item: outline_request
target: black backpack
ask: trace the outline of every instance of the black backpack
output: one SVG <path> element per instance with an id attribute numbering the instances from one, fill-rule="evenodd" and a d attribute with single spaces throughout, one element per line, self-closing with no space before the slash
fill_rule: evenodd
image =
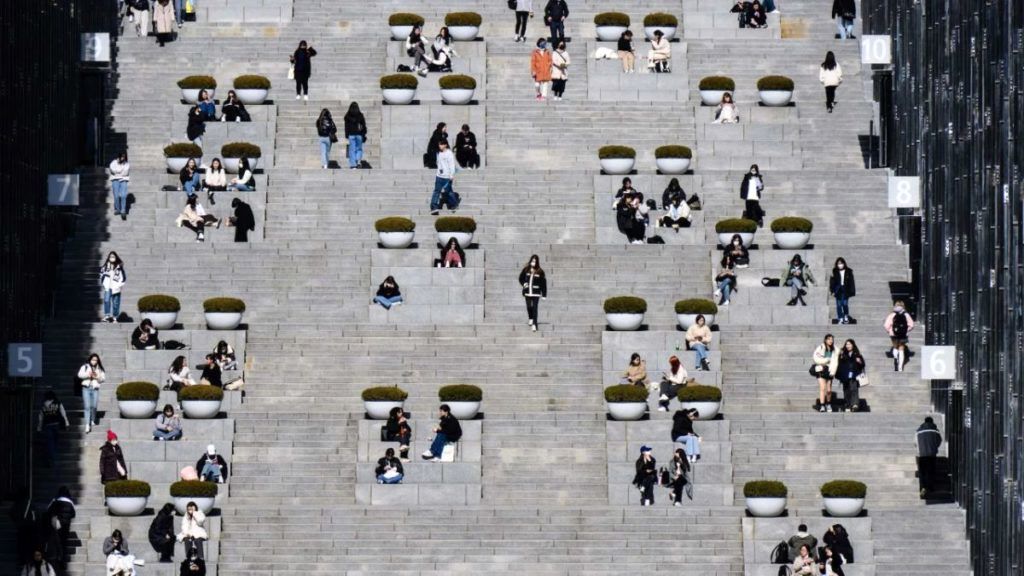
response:
<path id="1" fill-rule="evenodd" d="M 770 559 L 773 564 L 789 564 L 789 545 L 785 542 L 781 542 L 772 550 Z"/>
<path id="2" fill-rule="evenodd" d="M 908 333 L 908 322 L 906 316 L 906 312 L 898 312 L 894 314 L 892 322 L 892 332 L 894 338 L 905 339 Z"/>
<path id="3" fill-rule="evenodd" d="M 516 10 L 517 6 L 517 0 L 507 0 L 507 4 L 509 9 L 514 10 Z"/>

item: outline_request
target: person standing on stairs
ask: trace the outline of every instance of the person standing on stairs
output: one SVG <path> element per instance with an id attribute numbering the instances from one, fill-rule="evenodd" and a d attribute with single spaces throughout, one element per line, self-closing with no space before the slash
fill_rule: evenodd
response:
<path id="1" fill-rule="evenodd" d="M 427 148 L 423 156 L 423 164 L 425 168 L 433 169 L 437 170 L 437 155 L 439 151 L 439 143 L 443 140 L 447 143 L 448 137 L 446 127 L 446 123 L 440 121 L 436 126 L 429 139 Z"/>
<path id="2" fill-rule="evenodd" d="M 836 301 L 836 311 L 837 323 L 846 324 L 850 324 L 852 319 L 849 314 L 849 298 L 854 297 L 856 293 L 855 277 L 852 269 L 848 267 L 844 258 L 840 257 L 836 259 L 829 281 L 830 286 L 829 289 Z"/>
<path id="3" fill-rule="evenodd" d="M 744 175 L 741 185 L 740 198 L 745 201 L 745 206 L 743 217 L 757 222 L 759 227 L 763 227 L 763 219 L 765 214 L 761 208 L 760 203 L 764 187 L 764 180 L 757 164 L 752 164 L 748 172 Z"/>
<path id="4" fill-rule="evenodd" d="M 321 164 L 323 169 L 328 169 L 330 162 L 330 154 L 333 143 L 338 140 L 337 133 L 337 127 L 333 120 L 331 113 L 328 108 L 323 108 L 316 121 L 316 127 L 319 143 Z"/>
<path id="5" fill-rule="evenodd" d="M 166 503 L 157 514 L 150 526 L 148 532 L 148 538 L 150 543 L 154 549 L 159 555 L 159 562 L 166 563 L 172 562 L 175 542 L 174 524 L 175 512 L 174 504 L 170 503 Z"/>
<path id="6" fill-rule="evenodd" d="M 106 436 L 107 440 L 100 450 L 100 457 L 99 462 L 101 483 L 105 484 L 111 481 L 127 479 L 127 468 L 122 449 L 119 445 L 118 435 L 112 430 L 108 430 Z"/>
<path id="7" fill-rule="evenodd" d="M 525 300 L 528 316 L 528 324 L 536 333 L 539 322 L 539 301 L 546 298 L 547 289 L 546 276 L 539 263 L 539 255 L 533 254 L 527 264 L 521 271 L 518 279 L 522 289 L 522 294 Z"/>
<path id="8" fill-rule="evenodd" d="M 536 94 L 536 100 L 541 101 L 545 100 L 551 81 L 552 55 L 547 49 L 547 41 L 542 38 L 537 41 L 535 50 L 531 54 L 531 74 L 534 82 Z"/>
<path id="9" fill-rule="evenodd" d="M 155 26 L 157 44 L 162 47 L 173 38 L 175 19 L 175 11 L 169 0 L 156 0 L 153 6 L 153 18 Z"/>
<path id="10" fill-rule="evenodd" d="M 688 456 L 683 448 L 677 448 L 673 454 L 672 467 L 670 471 L 670 496 L 673 502 L 673 506 L 681 506 L 684 492 L 687 492 L 689 498 L 692 500 L 692 488 L 686 489 L 687 486 L 691 484 L 689 480 L 690 465 Z"/>
<path id="11" fill-rule="evenodd" d="M 687 348 L 694 351 L 696 356 L 696 370 L 706 371 L 710 371 L 710 366 L 708 362 L 708 347 L 712 340 L 712 334 L 710 329 L 706 324 L 706 320 L 704 314 L 698 314 L 695 319 L 694 323 L 687 329 L 685 336 Z"/>
<path id="12" fill-rule="evenodd" d="M 855 0 L 833 0 L 831 15 L 832 19 L 836 20 L 837 32 L 835 37 L 840 39 L 855 38 L 853 33 L 854 23 L 856 16 L 856 5 Z"/>
<path id="13" fill-rule="evenodd" d="M 890 337 L 892 346 L 892 354 L 894 362 L 894 371 L 902 372 L 907 361 L 907 345 L 909 334 L 914 328 L 915 324 L 913 318 L 906 310 L 903 300 L 896 300 L 894 304 L 893 311 L 886 317 L 883 327 Z"/>
<path id="14" fill-rule="evenodd" d="M 228 226 L 235 228 L 234 242 L 248 242 L 248 233 L 255 230 L 255 219 L 250 205 L 238 198 L 233 198 L 231 204 L 234 211 L 234 215 L 228 218 Z"/>
<path id="15" fill-rule="evenodd" d="M 794 306 L 798 301 L 802 306 L 806 306 L 803 296 L 807 293 L 805 289 L 806 285 L 815 285 L 816 281 L 808 265 L 803 262 L 800 255 L 796 253 L 782 272 L 780 282 L 782 286 L 789 286 L 791 289 L 791 299 L 787 302 L 787 306 Z"/>
<path id="16" fill-rule="evenodd" d="M 920 496 L 924 498 L 936 488 L 936 479 L 935 475 L 936 461 L 942 442 L 942 436 L 931 416 L 925 418 L 923 423 L 917 428 L 916 435 L 918 450 L 917 466 L 918 470 Z"/>
<path id="17" fill-rule="evenodd" d="M 641 447 L 641 454 L 635 464 L 635 475 L 633 481 L 633 485 L 637 487 L 641 493 L 642 502 L 640 506 L 650 506 L 654 504 L 654 487 L 657 483 L 658 477 L 658 473 L 656 460 L 651 453 L 651 448 L 645 445 Z"/>
<path id="18" fill-rule="evenodd" d="M 565 36 L 564 25 L 565 21 L 569 15 L 569 9 L 565 0 L 548 0 L 544 8 L 545 23 L 549 26 L 550 34 L 550 41 L 552 45 L 556 45 L 558 41 L 564 40 Z"/>
<path id="19" fill-rule="evenodd" d="M 570 58 L 566 50 L 566 45 L 564 40 L 559 40 L 556 49 L 552 54 L 552 68 L 551 72 L 552 80 L 552 91 L 554 95 L 554 101 L 562 101 L 568 77 L 567 70 L 570 64 Z"/>
<path id="20" fill-rule="evenodd" d="M 116 323 L 120 315 L 121 293 L 126 282 L 127 278 L 123 263 L 116 252 L 111 251 L 99 271 L 100 281 L 103 292 L 103 322 Z"/>
<path id="21" fill-rule="evenodd" d="M 302 40 L 290 58 L 293 69 L 293 73 L 296 86 L 296 100 L 303 98 L 308 102 L 308 83 L 311 76 L 311 58 L 317 55 L 317 51 L 304 40 Z"/>
<path id="22" fill-rule="evenodd" d="M 832 382 L 838 371 L 840 356 L 834 345 L 834 338 L 833 334 L 827 334 L 815 350 L 813 354 L 813 364 L 811 370 L 819 385 L 818 408 L 819 412 L 832 412 Z"/>
<path id="23" fill-rule="evenodd" d="M 130 165 L 128 161 L 128 156 L 126 151 L 122 151 L 117 158 L 112 161 L 108 167 L 111 189 L 114 200 L 114 212 L 115 216 L 121 216 L 121 220 L 126 220 L 127 214 L 127 205 L 128 185 L 130 177 Z"/>
<path id="24" fill-rule="evenodd" d="M 453 154 L 446 139 L 438 140 L 438 152 L 436 156 L 437 171 L 435 177 L 435 184 L 430 203 L 431 215 L 438 215 L 440 211 L 442 202 L 446 203 L 450 211 L 454 212 L 457 208 L 459 203 L 452 187 L 457 165 Z"/>
<path id="25" fill-rule="evenodd" d="M 828 113 L 832 113 L 835 105 L 835 96 L 837 87 L 842 83 L 842 70 L 840 65 L 838 64 L 832 51 L 828 51 L 824 60 L 819 69 L 819 79 L 825 89 L 826 101 L 826 108 Z"/>
<path id="26" fill-rule="evenodd" d="M 533 11 L 532 0 L 511 0 L 510 4 L 514 5 L 516 19 L 515 28 L 515 42 L 525 42 L 528 19 L 533 17 Z"/>
<path id="27" fill-rule="evenodd" d="M 58 399 L 54 391 L 48 390 L 44 396 L 44 401 L 40 408 L 36 429 L 37 433 L 43 434 L 46 442 L 47 452 L 47 466 L 52 468 L 56 461 L 58 437 L 60 430 L 69 428 L 70 424 L 65 410 L 62 404 Z"/>
<path id="28" fill-rule="evenodd" d="M 105 380 L 105 370 L 98 354 L 93 353 L 89 357 L 87 362 L 81 366 L 77 373 L 81 385 L 85 423 L 85 432 L 89 433 L 93 425 L 99 425 L 97 412 L 100 387 Z"/>
<path id="29" fill-rule="evenodd" d="M 836 375 L 842 384 L 845 408 L 846 412 L 855 412 L 859 411 L 860 400 L 859 396 L 860 380 L 866 369 L 865 361 L 854 340 L 848 338 L 839 354 L 838 371 Z"/>
<path id="30" fill-rule="evenodd" d="M 347 155 L 350 169 L 356 169 L 361 167 L 363 159 L 363 144 L 366 139 L 367 127 L 365 118 L 356 102 L 352 102 L 344 118 L 344 125 L 345 133 L 348 143 Z"/>

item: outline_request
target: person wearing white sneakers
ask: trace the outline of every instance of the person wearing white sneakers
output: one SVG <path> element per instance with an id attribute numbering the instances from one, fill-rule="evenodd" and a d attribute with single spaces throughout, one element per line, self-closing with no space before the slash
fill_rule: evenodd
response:
<path id="1" fill-rule="evenodd" d="M 566 46 L 565 42 L 560 40 L 555 51 L 551 54 L 552 62 L 551 74 L 552 80 L 552 90 L 555 101 L 561 101 L 566 85 L 568 79 L 567 70 L 570 64 L 570 58 L 566 50 Z"/>
<path id="2" fill-rule="evenodd" d="M 658 477 L 657 465 L 656 460 L 651 453 L 651 448 L 644 444 L 641 448 L 641 454 L 635 464 L 636 472 L 633 481 L 633 485 L 637 487 L 641 493 L 642 497 L 641 506 L 650 506 L 654 504 L 654 487 L 657 483 Z"/>
<path id="3" fill-rule="evenodd" d="M 527 265 L 521 271 L 518 279 L 522 289 L 522 293 L 525 300 L 528 314 L 528 324 L 536 333 L 538 324 L 539 300 L 546 299 L 547 286 L 545 274 L 539 263 L 539 257 L 535 254 L 530 257 Z"/>
<path id="4" fill-rule="evenodd" d="M 892 311 L 885 320 L 884 328 L 890 337 L 892 346 L 892 354 L 894 361 L 894 370 L 901 373 L 907 361 L 907 345 L 909 334 L 914 328 L 915 324 L 913 318 L 906 310 L 903 300 L 896 300 Z"/>
<path id="5" fill-rule="evenodd" d="M 673 502 L 673 506 L 681 506 L 684 492 L 686 492 L 688 497 L 692 500 L 692 488 L 685 489 L 690 484 L 689 477 L 690 466 L 688 457 L 682 448 L 678 448 L 674 451 L 670 474 L 670 496 Z"/>
<path id="6" fill-rule="evenodd" d="M 663 372 L 662 378 L 659 387 L 659 411 L 667 412 L 672 398 L 676 396 L 681 388 L 685 387 L 689 378 L 686 370 L 682 365 L 680 359 L 674 355 L 669 358 L 669 369 Z"/>
<path id="7" fill-rule="evenodd" d="M 551 52 L 547 50 L 547 41 L 543 38 L 537 40 L 536 48 L 531 54 L 531 74 L 534 82 L 536 93 L 536 100 L 541 101 L 545 100 L 549 88 L 551 84 L 552 76 L 551 72 L 552 66 L 552 56 Z"/>
<path id="8" fill-rule="evenodd" d="M 306 41 L 302 40 L 295 51 L 290 57 L 290 61 L 293 67 L 296 86 L 296 100 L 303 98 L 308 101 L 308 82 L 311 75 L 311 58 L 317 55 L 316 51 L 312 46 L 308 46 Z"/>
<path id="9" fill-rule="evenodd" d="M 430 448 L 422 454 L 423 459 L 435 462 L 440 462 L 443 451 L 446 444 L 458 442 L 461 438 L 462 434 L 461 426 L 456 418 L 451 414 L 449 404 L 442 404 L 439 408 L 439 424 L 433 428 L 434 436 Z"/>
<path id="10" fill-rule="evenodd" d="M 107 259 L 101 267 L 99 272 L 103 295 L 104 322 L 117 322 L 120 312 L 121 293 L 126 282 L 126 275 L 123 263 L 116 252 L 110 251 Z"/>
<path id="11" fill-rule="evenodd" d="M 85 432 L 89 433 L 93 425 L 99 425 L 97 413 L 100 386 L 105 380 L 105 371 L 99 355 L 94 353 L 89 356 L 87 363 L 83 364 L 77 373 L 77 377 L 81 383 L 85 424 Z"/>
<path id="12" fill-rule="evenodd" d="M 673 425 L 671 433 L 672 440 L 683 445 L 690 463 L 696 463 L 700 458 L 700 436 L 694 431 L 693 422 L 698 419 L 699 413 L 695 408 L 677 410 L 673 417 Z"/>
<path id="13" fill-rule="evenodd" d="M 532 0 L 510 0 L 510 4 L 514 7 L 516 19 L 515 32 L 515 42 L 524 42 L 526 38 L 526 34 L 528 19 L 533 17 Z"/>

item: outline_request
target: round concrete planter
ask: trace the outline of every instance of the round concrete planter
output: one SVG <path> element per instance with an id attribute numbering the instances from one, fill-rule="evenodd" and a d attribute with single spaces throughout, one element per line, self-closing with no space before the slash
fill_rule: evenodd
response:
<path id="1" fill-rule="evenodd" d="M 382 96 L 385 102 L 392 105 L 409 105 L 415 98 L 416 90 L 414 89 L 401 88 L 403 89 L 382 89 Z"/>
<path id="2" fill-rule="evenodd" d="M 459 105 L 467 104 L 471 102 L 476 91 L 472 89 L 440 89 L 442 101 L 448 104 Z"/>
<path id="3" fill-rule="evenodd" d="M 677 321 L 680 327 L 685 330 L 694 324 L 695 324 L 698 314 L 677 314 Z M 715 314 L 704 314 L 706 326 L 710 326 L 714 324 L 715 320 Z"/>
<path id="4" fill-rule="evenodd" d="M 745 500 L 747 510 L 755 517 L 776 517 L 782 514 L 785 509 L 787 500 L 785 497 L 747 497 Z"/>
<path id="5" fill-rule="evenodd" d="M 415 237 L 415 231 L 409 232 L 378 232 L 380 244 L 385 248 L 392 249 L 403 249 L 409 247 L 412 243 Z"/>
<path id="6" fill-rule="evenodd" d="M 628 174 L 632 171 L 635 164 L 635 158 L 607 158 L 600 160 L 600 164 L 603 171 L 607 174 L 615 175 Z"/>
<path id="7" fill-rule="evenodd" d="M 222 159 L 225 170 L 229 173 L 237 174 L 239 171 L 240 158 L 228 158 L 226 157 Z M 248 158 L 250 169 L 255 170 L 259 164 L 260 158 Z"/>
<path id="8" fill-rule="evenodd" d="M 670 26 L 653 26 L 651 27 L 644 27 L 645 36 L 648 40 L 652 40 L 654 37 L 654 32 L 658 30 L 662 31 L 665 40 L 671 41 L 674 37 L 678 27 Z"/>
<path id="9" fill-rule="evenodd" d="M 716 106 L 721 103 L 722 98 L 727 91 L 725 90 L 701 90 L 699 91 L 702 104 L 706 106 Z"/>
<path id="10" fill-rule="evenodd" d="M 827 497 L 823 499 L 824 501 L 824 507 L 829 514 L 834 517 L 854 517 L 859 515 L 864 508 L 865 498 L 831 498 Z"/>
<path id="11" fill-rule="evenodd" d="M 437 232 L 438 241 L 441 246 L 446 246 L 451 238 L 455 238 L 458 242 L 460 247 L 464 249 L 471 245 L 474 235 L 473 233 L 465 232 Z"/>
<path id="12" fill-rule="evenodd" d="M 173 504 L 178 515 L 184 516 L 189 502 L 194 502 L 200 511 L 204 514 L 209 514 L 215 504 L 215 497 L 186 497 L 173 497 Z"/>
<path id="13" fill-rule="evenodd" d="M 729 245 L 734 235 L 739 234 L 743 244 L 743 246 L 749 248 L 752 243 L 754 237 L 754 233 L 738 232 L 725 232 L 723 233 L 718 233 L 718 242 L 720 246 L 724 247 Z"/>
<path id="14" fill-rule="evenodd" d="M 393 40 L 406 40 L 412 31 L 413 27 L 412 25 L 398 25 L 396 26 L 390 26 L 390 30 L 391 34 Z"/>
<path id="15" fill-rule="evenodd" d="M 391 409 L 395 407 L 403 408 L 405 402 L 395 401 L 364 401 L 364 406 L 367 416 L 373 420 L 384 420 L 388 419 Z"/>
<path id="16" fill-rule="evenodd" d="M 140 314 L 143 319 L 147 319 L 151 320 L 155 328 L 159 330 L 164 330 L 173 328 L 177 320 L 178 312 L 143 312 Z"/>
<path id="17" fill-rule="evenodd" d="M 634 331 L 640 328 L 644 319 L 644 313 L 605 313 L 606 321 L 609 327 L 615 331 Z"/>
<path id="18" fill-rule="evenodd" d="M 759 91 L 760 101 L 766 106 L 786 106 L 792 101 L 793 91 L 771 90 Z"/>
<path id="19" fill-rule="evenodd" d="M 702 402 L 681 402 L 681 409 L 696 409 L 699 413 L 698 421 L 713 420 L 718 415 L 721 406 L 721 402 L 700 401 Z"/>
<path id="20" fill-rule="evenodd" d="M 185 166 L 189 158 L 185 157 L 166 157 L 165 162 L 168 170 L 174 173 L 179 173 Z M 200 159 L 196 158 L 198 164 Z"/>
<path id="21" fill-rule="evenodd" d="M 118 406 L 120 414 L 123 418 L 132 419 L 143 419 L 152 417 L 157 408 L 157 401 L 153 400 L 118 400 Z"/>
<path id="22" fill-rule="evenodd" d="M 596 26 L 596 35 L 598 40 L 608 42 L 613 41 L 617 41 L 628 28 L 624 26 Z"/>
<path id="23" fill-rule="evenodd" d="M 477 401 L 456 401 L 454 402 L 447 402 L 451 410 L 451 415 L 460 420 L 471 420 L 478 414 L 481 402 Z"/>
<path id="24" fill-rule="evenodd" d="M 194 419 L 213 419 L 219 414 L 222 402 L 221 400 L 182 400 L 181 405 L 182 411 L 187 418 Z"/>
<path id="25" fill-rule="evenodd" d="M 145 510 L 148 502 L 148 497 L 106 497 L 106 505 L 109 513 L 114 516 L 138 516 Z"/>
<path id="26" fill-rule="evenodd" d="M 623 421 L 633 421 L 641 419 L 647 411 L 647 402 L 607 402 L 608 412 L 614 420 Z"/>
<path id="27" fill-rule="evenodd" d="M 449 26 L 448 29 L 451 36 L 454 40 L 461 41 L 471 41 L 475 40 L 479 33 L 479 26 Z"/>
<path id="28" fill-rule="evenodd" d="M 199 94 L 202 89 L 181 89 L 182 99 L 191 104 L 195 104 L 198 102 Z M 216 88 L 205 88 L 211 100 L 215 98 Z"/>
<path id="29" fill-rule="evenodd" d="M 267 98 L 269 93 L 269 89 L 235 89 L 236 95 L 241 102 L 246 105 L 258 105 L 263 103 Z"/>
<path id="30" fill-rule="evenodd" d="M 208 329 L 217 330 L 232 330 L 236 328 L 240 325 L 242 318 L 242 313 L 238 312 L 205 312 L 204 314 Z"/>
<path id="31" fill-rule="evenodd" d="M 656 165 L 659 172 L 666 175 L 680 175 L 685 173 L 689 168 L 691 164 L 691 159 L 687 158 L 658 158 L 656 161 Z"/>
<path id="32" fill-rule="evenodd" d="M 775 244 L 782 249 L 799 249 L 803 248 L 809 243 L 810 237 L 810 233 L 796 232 L 778 232 L 774 234 Z"/>

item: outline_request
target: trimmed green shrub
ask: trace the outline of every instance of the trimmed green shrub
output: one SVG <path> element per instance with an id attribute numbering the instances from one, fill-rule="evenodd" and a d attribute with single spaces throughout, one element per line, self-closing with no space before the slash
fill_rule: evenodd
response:
<path id="1" fill-rule="evenodd" d="M 181 308 L 180 301 L 175 297 L 167 295 L 157 294 L 155 295 L 148 295 L 140 298 L 137 302 L 137 307 L 140 312 L 179 312 Z"/>
<path id="2" fill-rule="evenodd" d="M 692 151 L 689 147 L 680 145 L 664 145 L 655 149 L 655 158 L 679 158 L 692 159 Z"/>
<path id="3" fill-rule="evenodd" d="M 750 498 L 779 497 L 787 497 L 788 490 L 785 484 L 779 481 L 769 480 L 758 480 L 745 483 L 743 491 L 744 497 Z"/>
<path id="4" fill-rule="evenodd" d="M 732 78 L 725 76 L 709 76 L 701 79 L 699 83 L 699 90 L 714 90 L 735 91 L 735 83 Z"/>
<path id="5" fill-rule="evenodd" d="M 116 397 L 118 401 L 155 401 L 159 399 L 160 389 L 156 384 L 144 381 L 129 381 L 119 385 L 116 390 Z"/>
<path id="6" fill-rule="evenodd" d="M 178 87 L 182 89 L 211 89 L 217 87 L 217 82 L 212 76 L 206 75 L 192 75 L 183 78 L 177 82 Z"/>
<path id="7" fill-rule="evenodd" d="M 261 148 L 257 145 L 246 142 L 233 142 L 222 145 L 221 154 L 225 158 L 244 158 L 249 159 L 256 158 L 260 158 L 262 154 Z"/>
<path id="8" fill-rule="evenodd" d="M 606 314 L 641 314 L 647 312 L 647 304 L 645 300 L 641 298 L 633 296 L 617 296 L 606 299 L 603 304 L 603 309 Z"/>
<path id="9" fill-rule="evenodd" d="M 621 384 L 607 387 L 604 391 L 605 400 L 610 403 L 625 402 L 647 402 L 648 392 L 646 387 L 629 384 Z"/>
<path id="10" fill-rule="evenodd" d="M 214 482 L 210 482 L 199 480 L 181 480 L 171 484 L 169 491 L 171 497 L 211 498 L 216 497 L 218 490 L 218 484 Z"/>
<path id="11" fill-rule="evenodd" d="M 425 22 L 424 18 L 418 14 L 410 13 L 394 13 L 389 16 L 388 21 L 389 26 L 423 26 Z"/>
<path id="12" fill-rule="evenodd" d="M 715 226 L 716 233 L 754 233 L 757 229 L 757 223 L 752 220 L 740 218 L 731 218 L 718 221 Z"/>
<path id="13" fill-rule="evenodd" d="M 245 311 L 246 306 L 243 300 L 231 297 L 216 297 L 205 300 L 203 303 L 204 312 L 241 313 Z"/>
<path id="14" fill-rule="evenodd" d="M 397 386 L 381 386 L 368 388 L 363 390 L 361 396 L 363 401 L 375 401 L 404 402 L 407 398 L 409 394 Z"/>
<path id="15" fill-rule="evenodd" d="M 866 496 L 867 488 L 866 484 L 858 481 L 850 480 L 833 480 L 822 485 L 820 491 L 822 496 L 828 498 L 863 498 Z"/>
<path id="16" fill-rule="evenodd" d="M 149 497 L 151 494 L 151 487 L 149 483 L 138 480 L 117 480 L 107 482 L 104 486 L 104 493 L 107 498 L 120 497 Z"/>
<path id="17" fill-rule="evenodd" d="M 653 13 L 645 15 L 644 19 L 644 27 L 678 27 L 678 18 L 672 14 L 664 13 Z"/>
<path id="18" fill-rule="evenodd" d="M 416 226 L 415 222 L 408 218 L 395 216 L 378 219 L 375 223 L 375 230 L 380 233 L 393 232 L 413 232 Z"/>
<path id="19" fill-rule="evenodd" d="M 474 385 L 459 384 L 455 385 L 449 385 L 441 387 L 438 392 L 440 402 L 478 402 L 482 400 L 482 390 Z"/>
<path id="20" fill-rule="evenodd" d="M 757 89 L 761 91 L 794 91 L 794 84 L 793 80 L 784 76 L 774 75 L 760 78 L 757 82 Z"/>
<path id="21" fill-rule="evenodd" d="M 718 387 L 698 384 L 684 386 L 679 391 L 677 397 L 680 402 L 720 402 L 722 398 L 722 392 Z"/>
<path id="22" fill-rule="evenodd" d="M 446 232 L 453 233 L 457 232 L 466 233 L 475 233 L 477 226 L 475 220 L 469 217 L 451 216 L 440 217 L 435 220 L 435 230 L 438 232 Z"/>
<path id="23" fill-rule="evenodd" d="M 224 391 L 219 386 L 205 385 L 194 385 L 182 388 L 178 394 L 179 401 L 187 401 L 191 400 L 202 401 L 223 401 Z"/>
<path id="24" fill-rule="evenodd" d="M 233 87 L 236 89 L 264 89 L 269 90 L 271 87 L 271 82 L 267 77 L 260 75 L 240 75 L 233 80 Z"/>
<path id="25" fill-rule="evenodd" d="M 599 158 L 602 159 L 635 158 L 636 152 L 634 148 L 618 145 L 607 145 L 601 147 L 598 152 Z"/>
<path id="26" fill-rule="evenodd" d="M 382 76 L 380 79 L 380 89 L 416 89 L 418 86 L 418 79 L 412 74 L 401 73 Z"/>
<path id="27" fill-rule="evenodd" d="M 446 26 L 472 26 L 479 27 L 482 23 L 482 17 L 479 13 L 473 12 L 454 12 L 446 14 L 444 21 Z"/>
<path id="28" fill-rule="evenodd" d="M 201 158 L 203 153 L 201 148 L 199 146 L 192 143 L 173 143 L 163 148 L 164 156 L 170 158 Z"/>
<path id="29" fill-rule="evenodd" d="M 696 298 L 694 299 L 686 299 L 675 302 L 675 314 L 701 314 L 708 315 L 717 314 L 718 307 L 716 303 L 707 299 Z"/>
<path id="30" fill-rule="evenodd" d="M 629 27 L 631 22 L 630 18 L 627 14 L 619 12 L 605 12 L 595 15 L 594 22 L 596 26 L 616 26 Z"/>
<path id="31" fill-rule="evenodd" d="M 772 221 L 770 227 L 771 231 L 775 233 L 792 232 L 810 233 L 813 229 L 813 221 L 800 217 L 788 216 L 778 218 Z"/>
<path id="32" fill-rule="evenodd" d="M 439 78 L 438 82 L 441 89 L 467 89 L 474 90 L 477 86 L 477 81 L 472 77 L 467 75 L 457 74 L 450 74 Z"/>

